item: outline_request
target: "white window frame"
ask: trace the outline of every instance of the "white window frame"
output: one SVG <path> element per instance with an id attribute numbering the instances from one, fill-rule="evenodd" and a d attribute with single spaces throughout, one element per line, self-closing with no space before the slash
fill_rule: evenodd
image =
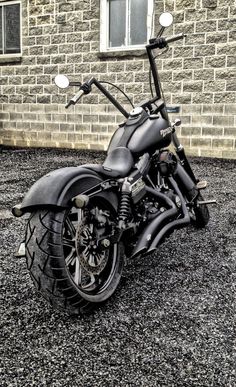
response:
<path id="1" fill-rule="evenodd" d="M 129 51 L 133 50 L 142 49 L 145 47 L 145 44 L 139 45 L 128 45 L 116 47 L 109 47 L 109 0 L 100 0 L 100 52 L 125 51 Z M 147 0 L 148 4 L 147 21 L 147 41 L 151 37 L 153 29 L 154 19 L 154 0 Z"/>
<path id="2" fill-rule="evenodd" d="M 22 57 L 22 5 L 21 0 L 9 1 L 2 1 L 0 0 L 0 6 L 5 7 L 3 6 L 19 4 L 20 6 L 20 53 L 12 53 L 0 54 L 0 61 L 2 57 L 3 58 L 13 58 Z M 5 32 L 3 27 L 3 29 L 3 35 Z M 2 23 L 4 22 L 2 16 Z M 3 43 L 4 41 L 4 34 L 3 36 Z M 3 17 L 3 12 L 2 15 Z M 4 47 L 3 48 L 4 50 Z"/>

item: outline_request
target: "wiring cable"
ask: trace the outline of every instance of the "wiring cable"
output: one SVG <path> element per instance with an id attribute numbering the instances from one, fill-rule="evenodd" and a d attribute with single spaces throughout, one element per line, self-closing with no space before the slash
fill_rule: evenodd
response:
<path id="1" fill-rule="evenodd" d="M 134 107 L 134 106 L 131 100 L 125 92 L 116 85 L 110 82 L 106 81 L 100 81 L 101 84 L 106 84 L 110 85 L 115 88 L 119 90 L 127 99 L 131 105 L 133 109 Z"/>

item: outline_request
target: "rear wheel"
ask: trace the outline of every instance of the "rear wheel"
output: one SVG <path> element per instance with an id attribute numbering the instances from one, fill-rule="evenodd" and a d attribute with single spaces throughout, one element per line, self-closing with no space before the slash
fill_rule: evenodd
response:
<path id="1" fill-rule="evenodd" d="M 104 302 L 114 293 L 120 281 L 123 267 L 123 257 L 121 245 L 117 243 L 112 243 L 111 236 L 114 225 L 112 218 L 112 212 L 109 208 L 109 203 L 96 197 L 91 203 L 89 208 L 85 210 L 72 209 L 59 212 L 44 210 L 35 212 L 29 219 L 26 234 L 26 251 L 27 265 L 33 280 L 38 290 L 53 306 L 61 308 L 72 314 L 82 313 L 99 303 Z"/>

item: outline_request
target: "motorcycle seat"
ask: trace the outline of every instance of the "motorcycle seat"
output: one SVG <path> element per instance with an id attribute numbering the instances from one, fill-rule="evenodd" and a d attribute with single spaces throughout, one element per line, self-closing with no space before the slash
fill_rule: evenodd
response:
<path id="1" fill-rule="evenodd" d="M 103 164 L 102 165 L 88 164 L 83 166 L 87 168 L 91 169 L 106 177 L 120 178 L 127 176 L 131 170 L 134 164 L 133 156 L 131 152 L 128 148 L 124 147 L 117 147 L 110 152 L 107 156 Z"/>

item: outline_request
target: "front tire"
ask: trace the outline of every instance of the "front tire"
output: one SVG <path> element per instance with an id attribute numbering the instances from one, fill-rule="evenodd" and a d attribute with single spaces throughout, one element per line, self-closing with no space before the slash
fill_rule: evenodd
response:
<path id="1" fill-rule="evenodd" d="M 209 220 L 210 217 L 208 208 L 206 204 L 198 205 L 197 206 L 197 201 L 202 201 L 204 200 L 201 194 L 199 193 L 192 210 L 191 223 L 192 221 L 193 226 L 199 229 L 203 228 L 208 224 Z"/>
<path id="2" fill-rule="evenodd" d="M 27 266 L 36 288 L 52 306 L 65 310 L 70 314 L 78 314 L 86 312 L 96 305 L 105 301 L 114 293 L 120 281 L 123 267 L 123 257 L 122 246 L 116 242 L 105 248 L 97 241 L 108 235 L 111 226 L 111 213 L 108 209 L 108 204 L 94 202 L 86 212 L 86 217 L 81 210 L 70 210 L 58 211 L 44 210 L 38 211 L 31 215 L 27 225 L 26 236 L 26 252 Z M 97 213 L 99 223 L 94 220 Z"/>

